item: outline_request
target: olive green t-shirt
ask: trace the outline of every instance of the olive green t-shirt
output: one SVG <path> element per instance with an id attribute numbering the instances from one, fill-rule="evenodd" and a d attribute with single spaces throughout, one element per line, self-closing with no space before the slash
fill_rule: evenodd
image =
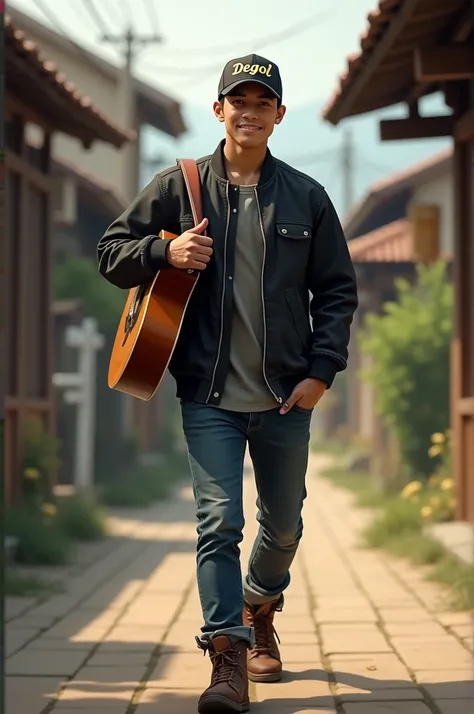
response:
<path id="1" fill-rule="evenodd" d="M 278 406 L 275 399 L 265 381 L 263 373 L 263 355 L 264 333 L 263 308 L 261 284 L 264 253 L 264 241 L 261 230 L 255 188 L 251 186 L 240 186 L 235 257 L 235 269 L 233 278 L 234 304 L 232 323 L 229 369 L 221 401 L 219 407 L 230 410 L 246 412 L 271 410 Z"/>

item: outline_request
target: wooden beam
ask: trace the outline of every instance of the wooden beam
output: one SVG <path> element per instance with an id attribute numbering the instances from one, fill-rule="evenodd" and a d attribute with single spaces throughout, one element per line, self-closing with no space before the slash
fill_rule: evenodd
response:
<path id="1" fill-rule="evenodd" d="M 414 69 L 415 79 L 419 82 L 428 82 L 455 81 L 474 78 L 474 47 L 468 44 L 457 43 L 442 47 L 416 48 L 414 52 Z"/>
<path id="2" fill-rule="evenodd" d="M 353 103 L 359 97 L 362 90 L 369 82 L 389 50 L 395 43 L 404 27 L 408 24 L 419 3 L 419 0 L 405 0 L 398 10 L 394 12 L 390 21 L 387 25 L 383 35 L 379 42 L 377 43 L 366 62 L 361 67 L 356 76 L 338 105 L 328 113 L 327 118 L 331 123 L 336 124 L 343 118 L 350 115 Z"/>
<path id="3" fill-rule="evenodd" d="M 454 130 L 454 134 L 456 141 L 461 142 L 465 142 L 474 141 L 474 109 L 471 109 L 460 117 L 456 122 Z"/>
<path id="4" fill-rule="evenodd" d="M 385 141 L 431 138 L 453 135 L 455 124 L 455 119 L 451 116 L 436 116 L 430 117 L 411 118 L 399 120 L 384 120 L 380 122 L 380 140 Z"/>

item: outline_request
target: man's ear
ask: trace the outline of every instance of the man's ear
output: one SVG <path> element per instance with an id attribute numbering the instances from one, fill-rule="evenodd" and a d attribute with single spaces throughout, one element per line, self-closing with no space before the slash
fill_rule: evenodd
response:
<path id="1" fill-rule="evenodd" d="M 277 111 L 277 116 L 275 122 L 276 125 L 279 125 L 283 119 L 286 113 L 286 107 L 282 104 Z"/>
<path id="2" fill-rule="evenodd" d="M 215 103 L 214 101 L 213 107 L 214 113 L 219 122 L 223 122 L 225 121 L 223 108 L 223 102 L 216 101 Z"/>

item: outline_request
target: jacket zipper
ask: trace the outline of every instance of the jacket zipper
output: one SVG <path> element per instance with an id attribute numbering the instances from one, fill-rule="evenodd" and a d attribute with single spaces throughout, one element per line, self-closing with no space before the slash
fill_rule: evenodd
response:
<path id="1" fill-rule="evenodd" d="M 224 255 L 223 278 L 221 305 L 221 327 L 217 354 L 215 364 L 213 370 L 210 388 L 207 396 L 206 403 L 209 401 L 214 387 L 215 378 L 221 352 L 224 328 L 224 312 L 225 296 L 227 273 L 227 253 L 228 233 L 230 221 L 230 209 L 229 186 L 229 181 L 226 185 L 227 213 L 225 236 L 224 243 Z"/>
<path id="2" fill-rule="evenodd" d="M 260 207 L 257 189 L 255 188 L 255 194 L 257 207 L 259 218 L 259 223 L 262 235 L 264 251 L 263 255 L 261 275 L 261 294 L 263 318 L 264 337 L 263 344 L 263 358 L 262 363 L 263 371 L 263 375 L 268 388 L 278 403 L 281 404 L 283 399 L 277 395 L 271 387 L 266 374 L 266 363 L 267 341 L 267 335 L 266 316 L 264 298 L 264 276 L 266 257 L 266 250 L 267 246 Z"/>

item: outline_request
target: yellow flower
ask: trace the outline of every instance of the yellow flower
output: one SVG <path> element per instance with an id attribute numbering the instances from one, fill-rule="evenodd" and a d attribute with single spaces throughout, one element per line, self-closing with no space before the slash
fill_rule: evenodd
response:
<path id="1" fill-rule="evenodd" d="M 433 458 L 439 455 L 443 452 L 443 450 L 442 446 L 438 444 L 433 444 L 428 451 L 428 455 L 432 458 Z"/>
<path id="2" fill-rule="evenodd" d="M 425 506 L 421 509 L 420 513 L 423 518 L 429 518 L 432 514 L 432 508 L 429 506 Z"/>
<path id="3" fill-rule="evenodd" d="M 454 484 L 453 479 L 449 478 L 446 478 L 441 481 L 440 486 L 441 490 L 446 491 L 448 491 L 452 489 Z"/>
<path id="4" fill-rule="evenodd" d="M 430 506 L 434 509 L 437 509 L 441 504 L 441 500 L 439 496 L 435 496 L 431 498 L 429 502 Z"/>
<path id="5" fill-rule="evenodd" d="M 402 491 L 401 495 L 403 499 L 408 499 L 418 493 L 422 490 L 422 483 L 419 481 L 413 481 L 406 485 Z"/>
<path id="6" fill-rule="evenodd" d="M 429 478 L 428 484 L 430 488 L 434 488 L 440 485 L 441 481 L 443 480 L 441 476 L 437 475 L 434 475 Z"/>
<path id="7" fill-rule="evenodd" d="M 36 480 L 38 479 L 40 475 L 39 471 L 35 468 L 30 467 L 25 469 L 24 474 L 24 478 L 28 480 Z"/>
<path id="8" fill-rule="evenodd" d="M 433 444 L 442 444 L 445 442 L 446 438 L 444 434 L 439 432 L 435 433 L 431 436 L 431 440 Z"/>
<path id="9" fill-rule="evenodd" d="M 41 510 L 45 515 L 53 516 L 57 514 L 57 509 L 55 505 L 50 503 L 46 503 L 42 505 Z"/>

